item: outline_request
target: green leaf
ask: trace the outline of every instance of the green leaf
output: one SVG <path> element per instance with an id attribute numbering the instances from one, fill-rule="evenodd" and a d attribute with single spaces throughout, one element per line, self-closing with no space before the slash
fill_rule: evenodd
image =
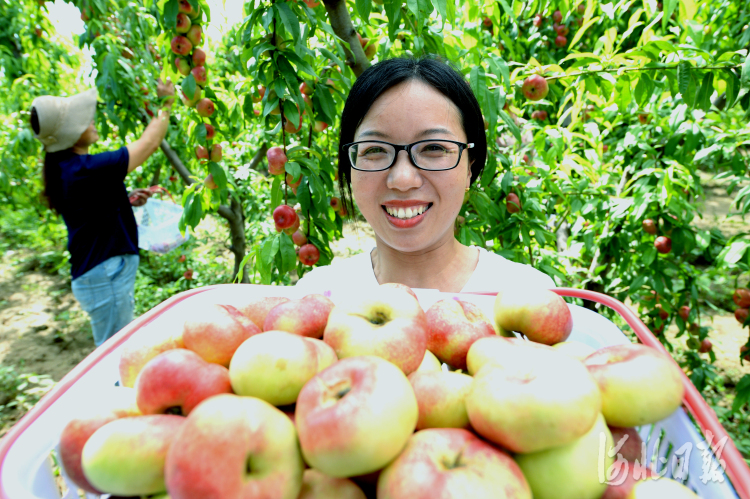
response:
<path id="1" fill-rule="evenodd" d="M 273 180 L 271 192 L 271 209 L 272 211 L 282 203 L 283 197 L 283 193 L 281 187 L 281 175 L 276 175 Z"/>
<path id="2" fill-rule="evenodd" d="M 295 96 L 299 95 L 299 80 L 297 75 L 290 63 L 283 55 L 279 55 L 276 59 L 276 66 L 283 77 L 290 95 Z"/>
<path id="3" fill-rule="evenodd" d="M 740 79 L 740 90 L 738 95 L 735 101 L 732 106 L 742 99 L 750 90 L 750 53 L 746 58 L 742 68 Z"/>
<path id="4" fill-rule="evenodd" d="M 678 4 L 679 0 L 663 0 L 663 10 L 662 25 L 662 29 L 666 32 L 669 20 Z"/>
<path id="5" fill-rule="evenodd" d="M 290 236 L 282 232 L 279 236 L 280 243 L 279 250 L 281 257 L 281 268 L 279 269 L 281 273 L 287 273 L 296 268 L 296 255 L 294 245 Z"/>
<path id="6" fill-rule="evenodd" d="M 441 17 L 443 23 L 445 23 L 447 15 L 447 0 L 431 0 L 431 2 L 434 7 L 438 12 Z"/>
<path id="7" fill-rule="evenodd" d="M 710 71 L 705 74 L 700 88 L 697 95 L 696 106 L 697 107 L 705 112 L 709 110 L 711 106 L 711 100 L 710 98 L 714 90 L 713 87 L 713 82 L 714 76 L 713 72 Z"/>
<path id="8" fill-rule="evenodd" d="M 750 374 L 745 374 L 740 380 L 737 384 L 735 390 L 735 399 L 732 406 L 732 412 L 738 414 L 744 405 L 750 401 Z"/>
<path id="9" fill-rule="evenodd" d="M 279 240 L 278 235 L 275 235 L 265 240 L 261 248 L 259 257 L 256 261 L 256 264 L 261 275 L 261 284 L 270 284 L 272 273 L 272 264 L 279 247 Z"/>
<path id="10" fill-rule="evenodd" d="M 164 7 L 163 22 L 165 29 L 171 30 L 175 29 L 176 25 L 176 19 L 179 12 L 179 0 L 168 0 Z"/>
<path id="11" fill-rule="evenodd" d="M 286 2 L 278 2 L 273 4 L 273 8 L 277 13 L 288 33 L 292 36 L 295 43 L 300 39 L 300 33 L 299 20 Z"/>
<path id="12" fill-rule="evenodd" d="M 727 110 L 734 106 L 736 104 L 739 91 L 739 86 L 740 80 L 732 70 L 728 70 L 723 72 L 725 77 L 726 85 L 726 96 Z"/>
<path id="13" fill-rule="evenodd" d="M 369 18 L 372 6 L 372 0 L 356 0 L 355 4 L 357 9 L 357 11 L 360 17 L 366 24 L 369 23 Z"/>
<path id="14" fill-rule="evenodd" d="M 224 170 L 218 163 L 212 161 L 208 163 L 209 172 L 212 174 L 214 182 L 218 185 L 219 189 L 225 189 L 227 185 L 227 179 L 226 174 Z"/>
<path id="15" fill-rule="evenodd" d="M 642 257 L 643 264 L 646 266 L 650 266 L 655 259 L 657 255 L 657 251 L 654 245 L 650 244 L 647 249 L 643 252 Z"/>
<path id="16" fill-rule="evenodd" d="M 653 82 L 650 77 L 646 73 L 642 73 L 636 84 L 634 94 L 636 101 L 641 108 L 645 108 L 650 98 L 653 91 L 654 86 Z"/>
<path id="17" fill-rule="evenodd" d="M 507 125 L 510 131 L 514 136 L 519 143 L 522 141 L 520 131 L 518 127 L 512 119 L 502 110 L 499 111 L 499 116 L 503 122 Z"/>
<path id="18" fill-rule="evenodd" d="M 690 83 L 692 67 L 690 63 L 686 61 L 681 61 L 678 65 L 677 77 L 678 79 L 678 88 L 684 99 L 688 91 L 688 88 Z"/>
<path id="19" fill-rule="evenodd" d="M 615 88 L 616 96 L 616 101 L 619 111 L 622 113 L 626 112 L 629 105 L 630 105 L 632 98 L 630 77 L 626 75 L 623 75 L 618 78 Z"/>
<path id="20" fill-rule="evenodd" d="M 741 260 L 745 252 L 750 245 L 750 241 L 742 240 L 736 240 L 724 248 L 717 258 L 719 260 L 729 264 L 734 264 Z"/>

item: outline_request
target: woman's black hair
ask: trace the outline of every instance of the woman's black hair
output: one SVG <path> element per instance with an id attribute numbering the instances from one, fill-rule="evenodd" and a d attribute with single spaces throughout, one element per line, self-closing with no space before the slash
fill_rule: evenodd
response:
<path id="1" fill-rule="evenodd" d="M 347 98 L 342 115 L 339 135 L 338 168 L 339 185 L 345 209 L 350 214 L 354 214 L 351 190 L 351 166 L 348 156 L 341 146 L 354 141 L 354 133 L 373 104 L 386 90 L 403 82 L 415 80 L 423 82 L 438 90 L 458 108 L 462 125 L 467 137 L 467 142 L 475 144 L 473 148 L 467 150 L 471 164 L 471 183 L 480 175 L 486 163 L 487 147 L 483 116 L 478 101 L 461 73 L 451 65 L 438 57 L 430 56 L 419 58 L 395 58 L 382 61 L 369 67 L 356 80 Z"/>
<path id="2" fill-rule="evenodd" d="M 60 162 L 70 159 L 73 154 L 71 149 L 61 151 L 52 153 L 45 153 L 42 175 L 44 186 L 42 196 L 48 207 L 56 212 L 60 213 L 62 193 Z M 38 135 L 40 130 L 38 114 L 36 108 L 32 106 L 31 113 L 30 122 L 33 132 Z"/>

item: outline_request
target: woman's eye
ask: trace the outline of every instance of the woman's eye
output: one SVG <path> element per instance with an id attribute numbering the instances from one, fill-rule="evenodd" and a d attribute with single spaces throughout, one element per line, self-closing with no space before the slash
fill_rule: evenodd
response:
<path id="1" fill-rule="evenodd" d="M 371 147 L 361 152 L 361 156 L 372 156 L 382 154 L 385 152 L 383 148 L 377 147 Z"/>

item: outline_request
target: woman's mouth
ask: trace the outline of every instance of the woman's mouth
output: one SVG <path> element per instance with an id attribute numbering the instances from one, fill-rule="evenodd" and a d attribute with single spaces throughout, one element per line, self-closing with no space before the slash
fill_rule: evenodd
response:
<path id="1" fill-rule="evenodd" d="M 413 227 L 422 221 L 426 215 L 426 213 L 432 205 L 432 203 L 427 203 L 408 207 L 382 206 L 386 214 L 387 220 L 394 226 L 398 228 L 409 228 Z"/>

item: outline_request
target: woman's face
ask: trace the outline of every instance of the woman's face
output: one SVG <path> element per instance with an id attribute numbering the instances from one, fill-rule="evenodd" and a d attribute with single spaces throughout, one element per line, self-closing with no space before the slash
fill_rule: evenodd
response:
<path id="1" fill-rule="evenodd" d="M 468 153 L 464 150 L 457 168 L 443 171 L 425 171 L 414 167 L 405 151 L 399 151 L 396 161 L 389 170 L 374 172 L 365 172 L 352 169 L 352 192 L 359 208 L 381 242 L 398 251 L 406 253 L 423 253 L 439 247 L 453 239 L 454 222 L 462 205 L 466 188 L 470 186 L 470 168 Z M 355 132 L 354 141 L 373 139 L 402 145 L 426 139 L 444 139 L 467 143 L 467 138 L 462 126 L 458 108 L 446 97 L 428 84 L 413 79 L 386 90 L 374 103 Z"/>
<path id="2" fill-rule="evenodd" d="M 75 145 L 82 147 L 87 147 L 91 145 L 96 142 L 99 138 L 98 132 L 95 127 L 94 121 L 92 121 L 88 128 L 84 132 L 79 139 Z"/>

